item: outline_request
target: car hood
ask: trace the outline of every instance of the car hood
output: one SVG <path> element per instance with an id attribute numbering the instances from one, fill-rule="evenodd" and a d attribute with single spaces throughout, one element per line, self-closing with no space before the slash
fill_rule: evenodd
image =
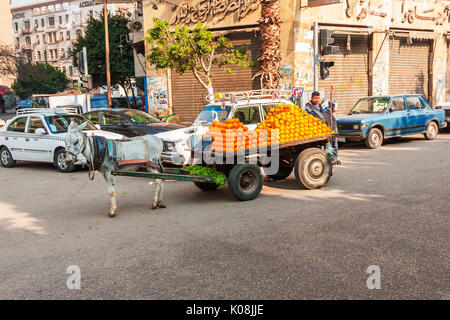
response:
<path id="1" fill-rule="evenodd" d="M 382 116 L 380 115 L 382 114 L 374 113 L 365 113 L 361 114 L 354 114 L 338 118 L 337 120 L 338 124 L 340 122 L 360 122 L 361 120 L 368 119 L 370 119 Z"/>
<path id="2" fill-rule="evenodd" d="M 162 131 L 167 131 L 174 130 L 178 129 L 185 128 L 185 127 L 179 124 L 171 123 L 150 123 L 152 124 L 142 125 L 138 125 L 135 127 L 142 129 L 154 129 Z"/>
<path id="3" fill-rule="evenodd" d="M 190 127 L 186 127 L 169 131 L 162 132 L 155 135 L 156 136 L 165 141 L 178 142 L 185 141 L 185 143 L 188 139 L 188 138 L 195 134 L 196 135 L 202 135 L 207 132 L 208 128 L 209 127 L 196 126 L 192 126 Z"/>

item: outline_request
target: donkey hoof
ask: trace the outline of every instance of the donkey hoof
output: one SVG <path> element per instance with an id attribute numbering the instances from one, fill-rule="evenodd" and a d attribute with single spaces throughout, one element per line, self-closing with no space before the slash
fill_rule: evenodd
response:
<path id="1" fill-rule="evenodd" d="M 158 209 L 158 205 L 157 204 L 153 204 L 151 207 L 152 210 L 154 210 Z"/>
<path id="2" fill-rule="evenodd" d="M 116 217 L 116 212 L 112 210 L 110 210 L 108 214 L 109 217 L 112 218 Z"/>
<path id="3" fill-rule="evenodd" d="M 158 204 L 158 207 L 161 209 L 168 208 L 166 206 L 162 204 Z"/>

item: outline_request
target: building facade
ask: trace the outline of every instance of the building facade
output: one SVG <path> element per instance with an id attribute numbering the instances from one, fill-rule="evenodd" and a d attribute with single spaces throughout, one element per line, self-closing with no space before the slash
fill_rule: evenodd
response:
<path id="1" fill-rule="evenodd" d="M 17 52 L 25 53 L 30 61 L 35 62 L 47 62 L 66 73 L 68 78 L 74 80 L 79 78 L 78 70 L 73 65 L 71 52 L 76 41 L 77 36 L 83 34 L 86 22 L 91 15 L 97 17 L 103 11 L 103 4 L 97 4 L 95 0 L 48 0 L 46 1 L 29 1 L 27 5 L 22 5 L 14 6 L 14 0 L 11 7 L 13 36 L 14 46 Z M 111 11 L 117 9 L 117 4 L 108 4 L 108 10 Z M 128 5 L 121 5 L 120 9 L 127 9 Z M 131 4 L 131 8 L 135 7 Z"/>
<path id="2" fill-rule="evenodd" d="M 11 28 L 11 19 L 10 4 L 10 0 L 0 1 L 0 45 L 6 47 L 13 47 L 13 34 Z M 0 85 L 4 85 L 10 87 L 14 78 L 0 74 Z"/>
<path id="3" fill-rule="evenodd" d="M 418 0 L 280 0 L 282 23 L 281 27 L 282 57 L 281 71 L 283 75 L 282 84 L 283 88 L 302 87 L 306 90 L 314 89 L 315 76 L 320 91 L 326 92 L 332 84 L 335 88 L 334 98 L 338 101 L 338 114 L 345 114 L 361 96 L 406 93 L 421 93 L 434 104 L 450 100 L 450 62 L 447 57 L 449 52 L 450 1 Z M 169 20 L 172 25 L 181 24 L 193 26 L 198 20 L 207 23 L 215 34 L 224 34 L 236 44 L 247 44 L 253 60 L 257 59 L 260 49 L 258 22 L 260 17 L 260 5 L 258 0 L 225 1 L 208 0 L 164 1 L 155 5 L 154 1 L 144 0 L 144 30 L 149 29 L 153 23 L 153 16 Z M 206 93 L 190 74 L 179 75 L 173 71 L 166 75 L 157 74 L 159 81 L 166 84 L 173 112 L 179 114 L 184 122 L 192 121 L 205 102 Z M 258 89 L 260 84 L 251 77 L 258 71 L 258 67 L 246 70 L 235 69 L 234 74 L 229 75 L 220 70 L 215 70 L 214 86 L 216 91 Z M 320 37 L 321 30 L 329 30 L 337 50 L 328 55 L 319 55 L 319 64 L 315 75 L 314 68 L 314 24 Z M 329 78 L 320 79 L 320 62 L 334 62 L 334 66 L 329 69 Z M 154 78 L 150 66 L 147 66 L 147 77 Z"/>

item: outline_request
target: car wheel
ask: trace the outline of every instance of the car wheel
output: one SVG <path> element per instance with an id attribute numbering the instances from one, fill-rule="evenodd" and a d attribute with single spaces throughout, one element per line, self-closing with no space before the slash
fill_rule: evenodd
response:
<path id="1" fill-rule="evenodd" d="M 75 165 L 67 162 L 66 157 L 65 150 L 63 149 L 59 149 L 55 154 L 54 160 L 54 164 L 58 171 L 65 173 L 69 173 L 74 171 L 75 167 Z"/>
<path id="2" fill-rule="evenodd" d="M 3 147 L 0 151 L 0 161 L 3 167 L 8 168 L 14 167 L 16 165 L 16 161 L 13 158 L 9 150 L 5 147 Z"/>
<path id="3" fill-rule="evenodd" d="M 383 135 L 380 129 L 376 128 L 372 128 L 369 132 L 368 134 L 365 142 L 367 147 L 371 149 L 375 149 L 380 148 L 383 142 Z"/>
<path id="4" fill-rule="evenodd" d="M 426 133 L 424 133 L 424 137 L 428 140 L 433 140 L 437 137 L 438 133 L 438 127 L 435 122 L 430 122 L 427 127 Z"/>

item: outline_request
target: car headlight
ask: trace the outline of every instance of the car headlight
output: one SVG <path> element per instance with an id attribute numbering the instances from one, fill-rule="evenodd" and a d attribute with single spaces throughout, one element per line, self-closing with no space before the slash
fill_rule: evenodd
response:
<path id="1" fill-rule="evenodd" d="M 360 130 L 360 124 L 353 124 L 353 130 Z"/>
<path id="2" fill-rule="evenodd" d="M 175 147 L 175 143 L 174 142 L 170 142 L 166 141 L 164 143 L 164 151 L 166 151 L 170 152 L 174 151 Z"/>

